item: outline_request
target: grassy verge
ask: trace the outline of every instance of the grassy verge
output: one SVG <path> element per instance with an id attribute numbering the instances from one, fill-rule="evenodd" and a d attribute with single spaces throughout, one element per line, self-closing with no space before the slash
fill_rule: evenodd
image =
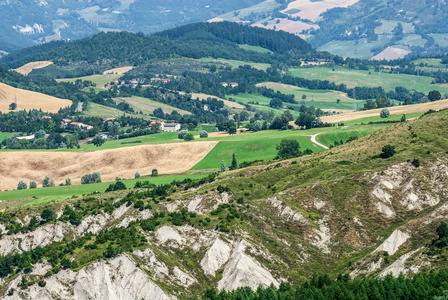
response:
<path id="1" fill-rule="evenodd" d="M 381 118 L 380 116 L 372 117 L 368 117 L 350 121 L 344 122 L 345 125 L 354 124 L 362 124 L 362 123 L 366 124 L 370 122 L 380 122 L 395 121 L 400 121 L 403 115 L 401 114 L 399 115 L 391 115 L 387 118 Z M 409 119 L 420 117 L 424 113 L 414 113 L 410 114 L 405 114 L 406 118 Z"/>
<path id="2" fill-rule="evenodd" d="M 374 124 L 370 125 L 351 126 L 328 132 L 321 134 L 316 137 L 317 141 L 327 146 L 333 145 L 335 141 L 340 142 L 341 140 L 345 143 L 350 137 L 360 138 L 392 125 L 394 124 Z"/>
<path id="3" fill-rule="evenodd" d="M 26 206 L 33 205 L 79 197 L 84 195 L 96 192 L 104 192 L 110 184 L 112 182 L 104 182 L 102 183 L 82 185 L 62 186 L 21 190 L 5 191 L 0 192 L 0 199 L 3 203 L 0 203 L 0 208 L 7 206 L 10 208 L 16 206 Z M 186 174 L 172 175 L 153 177 L 144 177 L 137 179 L 130 179 L 121 181 L 129 188 L 133 188 L 137 181 L 148 181 L 151 183 L 158 185 L 170 183 L 175 180 L 181 181 L 187 178 L 196 179 L 204 177 L 209 174 Z"/>

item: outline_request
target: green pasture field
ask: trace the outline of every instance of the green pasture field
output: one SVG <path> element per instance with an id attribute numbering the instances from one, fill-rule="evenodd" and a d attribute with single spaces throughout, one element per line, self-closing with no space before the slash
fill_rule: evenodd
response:
<path id="1" fill-rule="evenodd" d="M 183 115 L 188 114 L 192 114 L 189 112 L 181 109 L 149 99 L 149 98 L 140 97 L 136 96 L 130 97 L 120 97 L 112 99 L 118 103 L 121 102 L 125 102 L 129 104 L 136 112 L 141 110 L 145 114 L 149 115 L 154 113 L 152 112 L 157 108 L 161 108 L 166 113 L 170 113 L 174 110 Z"/>
<path id="2" fill-rule="evenodd" d="M 280 109 L 269 107 L 269 103 L 272 99 L 256 94 L 245 93 L 241 93 L 236 95 L 226 95 L 226 99 L 233 98 L 236 102 L 240 102 L 246 104 L 250 102 L 257 102 L 260 104 L 250 104 L 254 108 L 260 111 L 266 112 L 273 111 L 275 115 L 279 115 L 283 113 L 286 109 Z M 284 103 L 284 105 L 292 106 L 295 110 L 294 111 L 290 110 L 291 114 L 296 118 L 299 114 L 298 110 L 300 105 L 296 104 Z"/>
<path id="3" fill-rule="evenodd" d="M 0 132 L 0 142 L 4 140 L 6 138 L 13 135 L 13 133 L 6 133 Z"/>
<path id="4" fill-rule="evenodd" d="M 251 14 L 255 13 L 259 13 L 271 11 L 280 6 L 281 5 L 274 1 L 265 1 L 254 5 L 247 8 L 242 9 L 225 13 L 217 17 L 230 21 L 239 21 L 241 17 L 242 18 Z"/>
<path id="5" fill-rule="evenodd" d="M 83 80 L 84 81 L 91 81 L 96 84 L 96 88 L 100 88 L 106 84 L 120 78 L 124 74 L 102 74 L 100 75 L 94 75 L 75 78 L 59 79 L 56 81 L 61 82 L 74 82 L 79 79 Z"/>
<path id="6" fill-rule="evenodd" d="M 441 63 L 441 59 L 435 58 L 421 58 L 413 61 L 413 63 L 417 66 L 419 66 L 421 64 L 427 65 L 428 67 L 445 68 L 447 66 Z"/>
<path id="7" fill-rule="evenodd" d="M 259 46 L 245 45 L 241 45 L 240 43 L 239 47 L 245 50 L 258 52 L 261 53 L 274 53 L 270 50 Z"/>
<path id="8" fill-rule="evenodd" d="M 226 99 L 232 98 L 236 101 L 234 102 L 240 102 L 246 104 L 250 102 L 258 102 L 260 106 L 261 105 L 269 106 L 271 99 L 258 94 L 242 93 L 235 95 L 226 95 Z"/>
<path id="9" fill-rule="evenodd" d="M 430 36 L 434 39 L 435 43 L 442 47 L 448 47 L 448 34 L 446 33 L 442 33 L 440 34 L 430 34 Z"/>
<path id="10" fill-rule="evenodd" d="M 95 117 L 105 118 L 110 117 L 116 117 L 119 115 L 121 115 L 125 113 L 115 108 L 89 102 L 87 110 L 83 110 L 83 114 L 86 116 Z M 134 117 L 142 118 L 146 120 L 151 120 L 155 117 L 151 117 L 146 114 L 138 114 L 139 108 L 134 106 L 133 105 L 135 112 L 133 113 L 126 113 L 126 115 L 130 115 Z"/>
<path id="11" fill-rule="evenodd" d="M 198 60 L 202 61 L 200 62 L 211 63 L 220 63 L 231 66 L 233 68 L 238 68 L 239 66 L 250 65 L 250 66 L 261 70 L 265 70 L 270 67 L 270 64 L 264 63 L 257 63 L 247 62 L 243 61 L 226 59 L 220 58 L 216 59 L 212 58 L 202 58 Z"/>
<path id="12" fill-rule="evenodd" d="M 335 141 L 340 141 L 347 142 L 348 138 L 353 136 L 359 138 L 363 137 L 372 133 L 390 126 L 395 124 L 375 124 L 367 125 L 349 126 L 340 128 L 336 130 L 325 132 L 317 136 L 316 139 L 319 142 L 327 146 L 333 145 Z"/>
<path id="13" fill-rule="evenodd" d="M 408 34 L 410 35 L 405 35 L 403 39 L 397 42 L 398 45 L 404 45 L 412 47 L 424 47 L 427 41 L 427 40 L 422 38 L 420 35 L 414 34 Z"/>
<path id="14" fill-rule="evenodd" d="M 228 166 L 231 164 L 232 154 L 235 153 L 238 162 L 260 160 L 272 160 L 277 154 L 276 146 L 280 144 L 280 140 L 284 138 L 298 140 L 302 151 L 308 148 L 314 152 L 320 152 L 324 149 L 312 143 L 309 135 L 310 135 L 335 129 L 333 128 L 316 128 L 309 130 L 291 130 L 279 131 L 271 130 L 254 133 L 248 133 L 225 137 L 204 139 L 207 140 L 218 140 L 220 141 L 206 157 L 200 162 L 194 166 L 191 170 L 219 169 L 221 160 L 224 160 Z"/>
<path id="15" fill-rule="evenodd" d="M 339 56 L 346 57 L 365 59 L 371 58 L 374 54 L 371 50 L 380 47 L 382 47 L 391 41 L 391 36 L 387 35 L 380 35 L 377 41 L 371 42 L 367 42 L 366 39 L 362 39 L 349 41 L 332 41 L 321 46 L 316 50 L 323 51 L 327 51 Z"/>
<path id="16" fill-rule="evenodd" d="M 204 130 L 208 132 L 209 133 L 216 132 L 217 130 L 216 126 L 214 124 L 206 125 L 200 124 L 199 126 L 198 124 L 197 131 L 200 132 L 202 130 Z"/>
<path id="17" fill-rule="evenodd" d="M 22 199 L 25 201 L 21 201 L 20 206 L 24 206 L 35 205 L 55 201 L 65 200 L 74 197 L 72 196 L 79 197 L 98 191 L 103 193 L 112 182 L 102 182 L 102 183 L 79 185 L 50 187 L 46 188 L 41 188 L 21 190 L 4 191 L 0 192 L 0 199 L 4 205 L 4 203 L 13 200 Z M 137 181 L 148 181 L 153 184 L 160 185 L 170 183 L 175 180 L 180 181 L 184 180 L 185 178 L 198 179 L 206 176 L 209 174 L 181 174 L 177 175 L 172 175 L 153 177 L 142 177 L 138 179 L 121 180 L 129 188 L 133 188 Z"/>
<path id="18" fill-rule="evenodd" d="M 307 106 L 313 106 L 317 108 L 325 109 L 344 110 L 353 110 L 353 99 L 349 98 L 346 93 L 330 90 L 312 90 L 305 88 L 296 87 L 291 85 L 280 84 L 271 82 L 261 83 L 256 86 L 264 86 L 275 90 L 285 94 L 292 94 L 295 96 L 295 100 L 300 103 L 304 101 Z M 357 106 L 362 107 L 365 101 L 361 100 L 357 100 Z M 306 95 L 306 99 L 302 99 L 302 95 Z M 341 100 L 339 104 L 337 103 L 337 99 Z"/>
<path id="19" fill-rule="evenodd" d="M 436 86 L 431 84 L 433 79 L 429 77 L 401 74 L 380 73 L 371 71 L 371 72 L 359 70 L 350 70 L 344 67 L 338 66 L 334 67 L 335 71 L 332 71 L 332 67 L 323 66 L 318 67 L 296 68 L 288 70 L 290 75 L 302 77 L 309 79 L 320 79 L 325 78 L 326 80 L 333 81 L 338 84 L 345 84 L 349 87 L 359 86 L 372 87 L 382 86 L 387 91 L 394 90 L 396 86 L 402 86 L 412 91 L 415 90 L 426 93 L 432 90 L 438 90 L 443 94 L 448 92 L 448 86 Z"/>
<path id="20" fill-rule="evenodd" d="M 413 33 L 414 31 L 414 26 L 410 23 L 401 22 L 388 20 L 379 20 L 381 23 L 381 25 L 376 27 L 375 29 L 375 33 L 378 34 L 388 34 L 392 33 L 393 29 L 395 29 L 400 22 L 403 27 L 403 33 L 407 34 L 409 33 Z"/>
<path id="21" fill-rule="evenodd" d="M 345 125 L 354 124 L 359 124 L 363 123 L 366 124 L 370 122 L 380 122 L 384 121 L 401 120 L 402 116 L 402 114 L 398 114 L 400 115 L 391 115 L 387 118 L 382 118 L 379 116 L 362 118 L 350 121 L 344 122 Z M 407 120 L 413 118 L 419 117 L 424 114 L 422 113 L 414 113 L 410 114 L 405 114 Z"/>
<path id="22" fill-rule="evenodd" d="M 65 149 L 67 148 L 56 150 L 57 151 L 73 151 L 77 152 L 88 151 L 93 151 L 109 149 L 114 149 L 124 147 L 140 145 L 145 144 L 152 144 L 175 143 L 182 143 L 187 141 L 178 140 L 178 132 L 162 132 L 160 133 L 137 137 L 117 140 L 110 139 L 105 142 L 102 146 L 98 147 L 92 144 L 88 144 L 84 145 L 79 149 L 76 148 L 72 149 Z M 195 131 L 191 131 L 192 135 L 197 135 L 200 133 Z M 141 141 L 141 143 L 131 143 L 136 141 Z"/>
<path id="23" fill-rule="evenodd" d="M 85 116 L 94 117 L 106 118 L 109 117 L 117 117 L 115 116 L 120 115 L 124 112 L 119 111 L 118 109 L 98 104 L 90 102 L 89 101 L 87 109 L 82 112 Z"/>

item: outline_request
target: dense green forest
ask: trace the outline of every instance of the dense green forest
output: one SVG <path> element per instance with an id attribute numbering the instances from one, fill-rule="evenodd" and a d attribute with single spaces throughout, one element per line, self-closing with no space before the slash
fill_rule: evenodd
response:
<path id="1" fill-rule="evenodd" d="M 0 63 L 9 68 L 15 68 L 32 61 L 51 60 L 55 65 L 48 67 L 43 70 L 32 72 L 36 75 L 45 75 L 53 78 L 70 77 L 77 77 L 99 73 L 107 69 L 124 65 L 141 65 L 161 59 L 183 57 L 194 58 L 211 57 L 270 63 L 276 61 L 282 61 L 290 65 L 300 63 L 297 59 L 303 57 L 332 57 L 327 53 L 319 53 L 313 50 L 310 45 L 298 37 L 288 33 L 272 31 L 225 22 L 210 24 L 199 23 L 189 26 L 181 27 L 176 31 L 170 31 L 150 36 L 125 32 L 100 33 L 91 37 L 67 43 L 60 42 L 37 46 L 32 48 L 19 51 L 0 59 Z M 238 47 L 239 43 L 262 46 L 272 49 L 278 55 L 248 51 Z M 181 39 L 173 40 L 169 38 L 177 38 L 182 36 Z"/>
<path id="2" fill-rule="evenodd" d="M 448 269 L 443 269 L 438 272 L 422 273 L 417 274 L 412 278 L 408 278 L 402 275 L 396 278 L 390 275 L 384 278 L 370 277 L 362 279 L 360 278 L 351 279 L 348 275 L 339 275 L 336 280 L 330 279 L 327 275 L 316 277 L 297 287 L 292 287 L 288 284 L 283 283 L 277 288 L 272 286 L 265 289 L 259 287 L 255 292 L 248 288 L 240 288 L 231 292 L 227 292 L 223 291 L 219 293 L 212 289 L 208 290 L 202 298 L 204 300 L 228 300 L 232 299 L 251 300 L 264 300 L 270 299 L 274 300 L 325 299 L 351 299 L 355 300 L 366 299 L 403 299 L 419 299 L 423 300 L 434 299 L 446 299 L 448 287 Z M 437 298 L 444 295 L 445 297 Z"/>
<path id="3" fill-rule="evenodd" d="M 197 23 L 183 26 L 157 33 L 155 35 L 171 39 L 186 40 L 205 40 L 222 42 L 229 41 L 238 44 L 244 44 L 263 47 L 279 54 L 284 54 L 291 51 L 295 51 L 300 54 L 304 53 L 315 54 L 316 52 L 309 44 L 299 37 L 283 31 L 276 31 L 268 30 L 257 27 L 244 26 L 231 22 L 213 22 L 211 23 Z"/>

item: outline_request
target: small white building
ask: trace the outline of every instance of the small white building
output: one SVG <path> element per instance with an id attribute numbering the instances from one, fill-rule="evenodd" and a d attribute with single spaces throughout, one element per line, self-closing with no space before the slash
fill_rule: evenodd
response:
<path id="1" fill-rule="evenodd" d="M 176 132 L 180 130 L 181 126 L 181 124 L 177 123 L 165 123 L 163 129 L 164 132 Z"/>

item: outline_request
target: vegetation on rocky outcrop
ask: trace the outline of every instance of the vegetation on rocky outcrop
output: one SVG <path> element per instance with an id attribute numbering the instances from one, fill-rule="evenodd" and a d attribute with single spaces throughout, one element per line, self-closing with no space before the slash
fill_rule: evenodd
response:
<path id="1" fill-rule="evenodd" d="M 376 276 L 425 273 L 432 269 L 447 268 L 446 248 L 436 241 L 445 231 L 439 224 L 447 221 L 448 139 L 444 131 L 448 120 L 446 111 L 428 114 L 418 119 L 400 123 L 366 137 L 348 142 L 324 152 L 215 174 L 199 181 L 187 180 L 161 186 L 139 184 L 132 190 L 116 190 L 25 209 L 10 209 L 0 215 L 3 235 L 0 240 L 1 292 L 5 295 L 11 289 L 23 298 L 34 298 L 64 290 L 68 299 L 80 299 L 81 292 L 92 297 L 100 292 L 94 283 L 103 280 L 111 291 L 125 283 L 138 299 L 173 297 L 184 299 L 202 295 L 211 288 L 228 291 L 247 286 L 254 290 L 260 285 L 266 289 L 271 285 L 285 289 L 281 282 L 287 282 L 294 286 L 289 292 L 306 288 L 303 284 L 311 278 L 322 276 L 328 292 L 341 286 L 333 280 L 340 274 L 348 274 L 352 277 L 370 277 L 362 283 L 367 286 L 386 284 L 392 279 L 378 280 Z M 396 152 L 392 157 L 380 159 L 381 149 L 388 144 L 393 145 Z M 423 274 L 411 280 L 401 277 L 396 281 L 409 287 L 428 276 Z M 438 286 L 426 295 L 442 295 Z M 138 289 L 143 283 L 151 287 L 151 291 Z M 359 282 L 345 277 L 349 286 Z M 74 290 L 67 286 L 68 281 L 80 288 Z M 134 284 L 128 281 L 133 275 L 139 278 Z M 418 168 L 411 162 L 419 158 Z"/>

